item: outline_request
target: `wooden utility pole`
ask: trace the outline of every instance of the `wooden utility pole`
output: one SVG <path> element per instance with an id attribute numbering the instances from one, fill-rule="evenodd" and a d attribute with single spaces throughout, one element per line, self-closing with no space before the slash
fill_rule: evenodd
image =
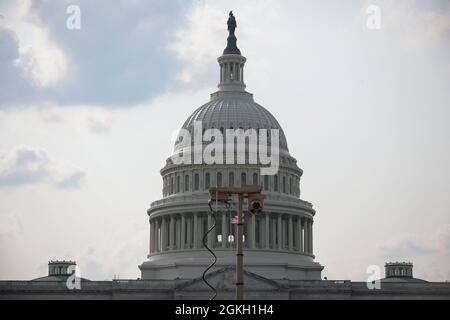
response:
<path id="1" fill-rule="evenodd" d="M 237 239 L 237 243 L 236 266 L 236 300 L 243 300 L 244 296 L 244 286 L 243 263 L 243 231 L 244 227 L 243 216 L 243 194 L 239 192 L 238 197 L 238 210 Z"/>
<path id="2" fill-rule="evenodd" d="M 243 264 L 244 260 L 243 245 L 244 223 L 243 214 L 243 200 L 245 195 L 246 197 L 253 196 L 257 196 L 260 201 L 264 200 L 265 196 L 261 194 L 261 186 L 257 185 L 248 186 L 239 188 L 233 187 L 228 188 L 224 187 L 209 187 L 210 201 L 229 202 L 233 194 L 238 194 L 238 199 L 237 214 L 238 218 L 237 229 L 237 243 L 236 266 L 236 300 L 244 300 L 244 273 Z M 226 239 L 221 240 L 226 242 Z"/>

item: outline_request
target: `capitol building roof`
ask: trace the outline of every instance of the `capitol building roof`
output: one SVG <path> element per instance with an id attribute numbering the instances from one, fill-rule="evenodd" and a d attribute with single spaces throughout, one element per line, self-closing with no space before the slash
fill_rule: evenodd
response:
<path id="1" fill-rule="evenodd" d="M 226 129 L 234 129 L 241 128 L 245 130 L 250 129 L 254 129 L 258 131 L 260 129 L 278 129 L 280 133 L 280 150 L 288 152 L 288 148 L 286 138 L 280 125 L 276 119 L 269 111 L 259 104 L 253 101 L 252 97 L 229 94 L 225 94 L 219 97 L 212 97 L 211 100 L 195 110 L 188 118 L 181 128 L 191 131 L 193 127 L 194 121 L 201 121 L 203 128 L 207 129 L 214 128 L 223 130 Z M 178 150 L 176 145 L 175 150 Z"/>

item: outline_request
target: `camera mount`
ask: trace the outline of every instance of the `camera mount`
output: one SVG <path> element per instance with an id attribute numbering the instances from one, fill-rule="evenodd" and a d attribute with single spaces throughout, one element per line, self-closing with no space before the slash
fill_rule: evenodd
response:
<path id="1" fill-rule="evenodd" d="M 243 268 L 243 228 L 244 224 L 243 219 L 243 199 L 248 197 L 248 209 L 251 213 L 256 215 L 261 214 L 264 205 L 265 195 L 261 194 L 262 187 L 258 185 L 248 185 L 250 186 L 238 187 L 213 187 L 209 188 L 209 192 L 210 198 L 209 203 L 217 202 L 221 202 L 225 204 L 230 202 L 233 195 L 237 195 L 238 197 L 237 215 L 238 219 L 237 228 L 237 243 L 236 266 L 236 300 L 243 300 L 244 296 L 243 287 L 244 289 Z"/>

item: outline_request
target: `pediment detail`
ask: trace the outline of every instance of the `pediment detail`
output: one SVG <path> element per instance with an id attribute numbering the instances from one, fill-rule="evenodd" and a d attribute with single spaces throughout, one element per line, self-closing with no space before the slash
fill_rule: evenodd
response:
<path id="1" fill-rule="evenodd" d="M 206 275 L 206 280 L 215 288 L 219 291 L 231 291 L 235 290 L 235 267 L 225 267 L 218 270 L 211 272 Z M 246 290 L 277 290 L 283 288 L 277 282 L 244 270 L 244 282 Z M 210 290 L 208 286 L 204 282 L 201 276 L 200 277 L 193 279 L 178 286 L 176 290 L 184 290 L 193 291 Z"/>

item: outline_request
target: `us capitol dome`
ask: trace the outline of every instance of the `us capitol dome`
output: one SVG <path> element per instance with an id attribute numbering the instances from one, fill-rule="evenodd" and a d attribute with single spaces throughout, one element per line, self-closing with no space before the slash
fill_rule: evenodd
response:
<path id="1" fill-rule="evenodd" d="M 48 275 L 30 281 L 0 280 L 0 300 L 13 299 L 140 299 L 157 300 L 212 299 L 217 291 L 217 299 L 234 299 L 237 285 L 244 285 L 246 299 L 288 299 L 292 300 L 315 299 L 353 300 L 382 299 L 450 299 L 450 286 L 449 282 L 429 282 L 413 277 L 413 264 L 409 262 L 390 262 L 385 265 L 385 278 L 378 279 L 381 275 L 371 274 L 366 281 L 335 280 L 321 279 L 322 266 L 314 260 L 313 241 L 313 224 L 315 213 L 312 204 L 301 199 L 300 184 L 302 173 L 295 158 L 290 155 L 286 138 L 280 125 L 270 112 L 253 100 L 253 96 L 245 90 L 244 75 L 245 59 L 236 45 L 234 16 L 230 13 L 228 24 L 229 35 L 223 55 L 218 58 L 220 73 L 218 90 L 211 94 L 210 101 L 196 109 L 182 125 L 172 153 L 161 170 L 163 185 L 161 199 L 153 202 L 148 210 L 150 238 L 148 258 L 140 265 L 141 277 L 137 279 L 114 279 L 110 281 L 91 281 L 76 274 L 76 263 L 72 261 L 48 261 Z M 248 132 L 254 130 L 271 145 L 271 159 L 279 159 L 279 168 L 269 175 L 264 169 L 269 165 L 263 158 L 253 161 L 214 161 L 176 161 L 182 155 L 191 160 L 208 150 L 211 144 L 205 143 L 208 130 L 223 133 L 241 131 Z M 237 284 L 235 226 L 236 203 L 229 208 L 220 207 L 214 215 L 210 212 L 208 188 L 218 186 L 242 187 L 246 185 L 260 185 L 266 197 L 262 214 L 255 215 L 244 211 L 244 263 L 243 282 Z M 250 158 L 254 151 L 252 142 L 233 144 L 233 149 L 226 153 L 234 158 Z M 205 277 L 209 287 L 201 276 L 214 259 L 203 245 L 203 236 L 211 226 L 216 225 L 208 235 L 207 244 L 217 256 L 217 262 Z M 194 152 L 189 152 L 193 142 L 185 137 L 199 134 L 198 123 L 202 126 L 200 143 L 194 143 Z M 220 159 L 220 148 L 213 154 Z M 278 132 L 278 138 L 273 138 L 272 132 Z M 273 154 L 273 145 L 279 146 Z M 269 138 L 266 129 L 272 130 Z M 214 141 L 221 136 L 216 133 Z M 224 149 L 230 145 L 228 140 Z"/>
<path id="2" fill-rule="evenodd" d="M 216 186 L 242 187 L 240 186 L 260 184 L 266 197 L 263 214 L 253 215 L 244 210 L 244 270 L 269 279 L 320 280 L 323 267 L 314 261 L 313 240 L 313 224 L 315 213 L 312 204 L 301 199 L 300 182 L 303 171 L 289 151 L 286 137 L 279 123 L 269 111 L 254 101 L 253 95 L 245 90 L 244 73 L 245 58 L 237 47 L 233 24 L 229 19 L 227 45 L 218 61 L 220 67 L 218 90 L 211 94 L 209 101 L 198 108 L 189 116 L 181 127 L 193 135 L 195 123 L 201 122 L 203 130 L 216 129 L 223 133 L 228 129 L 253 129 L 258 132 L 262 129 L 277 129 L 279 133 L 279 168 L 277 173 L 272 175 L 261 175 L 262 162 L 239 164 L 234 163 L 210 164 L 193 162 L 177 164 L 172 158 L 190 145 L 181 136 L 176 140 L 173 152 L 160 172 L 163 180 L 162 199 L 152 202 L 148 211 L 150 230 L 150 241 L 148 259 L 139 266 L 143 279 L 197 279 L 212 261 L 212 257 L 202 244 L 203 235 L 214 222 L 208 204 L 209 197 L 208 188 Z M 212 270 L 234 267 L 236 258 L 235 227 L 231 220 L 236 214 L 236 205 L 229 210 L 221 208 L 216 217 L 216 226 L 208 237 L 208 245 L 217 256 L 217 262 Z M 229 18 L 235 21 L 231 13 Z"/>

